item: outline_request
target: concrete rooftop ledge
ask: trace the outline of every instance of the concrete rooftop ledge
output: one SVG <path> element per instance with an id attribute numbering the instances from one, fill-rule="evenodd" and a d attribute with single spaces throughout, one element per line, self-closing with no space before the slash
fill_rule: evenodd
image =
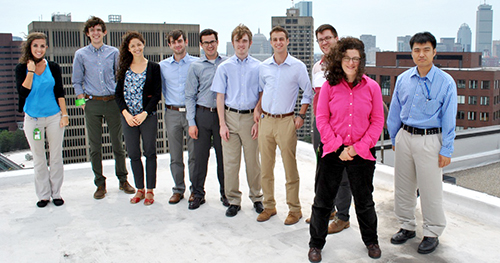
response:
<path id="1" fill-rule="evenodd" d="M 279 153 L 275 171 L 275 189 L 278 214 L 266 222 L 260 223 L 249 199 L 243 164 L 240 174 L 240 189 L 243 193 L 242 200 L 242 210 L 233 218 L 225 217 L 225 209 L 219 200 L 214 153 L 212 151 L 206 185 L 207 203 L 196 210 L 188 210 L 186 198 L 176 205 L 167 204 L 173 184 L 169 168 L 169 154 L 158 156 L 158 180 L 154 204 L 148 207 L 141 203 L 133 205 L 128 202 L 131 196 L 119 191 L 112 160 L 104 162 L 104 172 L 108 178 L 107 183 L 108 195 L 102 200 L 94 200 L 92 196 L 94 191 L 93 177 L 89 163 L 66 165 L 62 195 L 66 202 L 62 207 L 56 207 L 51 203 L 45 208 L 37 208 L 33 181 L 32 170 L 13 171 L 0 174 L 0 193 L 4 200 L 0 204 L 0 261 L 5 262 L 236 262 L 307 262 L 309 227 L 304 221 L 310 214 L 314 191 L 315 158 L 311 144 L 299 142 L 297 152 L 298 164 L 301 181 L 300 195 L 304 217 L 300 222 L 292 226 L 285 226 L 283 222 L 288 212 L 285 200 L 284 173 Z M 448 224 L 435 253 L 422 256 L 415 251 L 422 237 L 420 208 L 417 206 L 417 237 L 402 245 L 390 245 L 390 237 L 400 228 L 394 215 L 393 182 L 393 167 L 377 164 L 374 196 L 378 218 L 379 241 L 383 256 L 377 260 L 370 259 L 362 242 L 353 206 L 351 209 L 351 227 L 338 234 L 329 235 L 323 253 L 323 262 L 496 262 L 500 256 L 498 237 L 500 233 L 500 199 L 456 186 L 445 184 L 445 207 Z M 133 182 L 131 173 L 128 181 Z"/>

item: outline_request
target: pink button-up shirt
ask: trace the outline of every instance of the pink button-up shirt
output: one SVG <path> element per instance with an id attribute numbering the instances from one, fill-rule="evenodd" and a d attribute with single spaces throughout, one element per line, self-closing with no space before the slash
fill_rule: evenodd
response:
<path id="1" fill-rule="evenodd" d="M 316 121 L 323 145 L 323 157 L 328 154 L 334 152 L 342 145 L 353 145 L 358 155 L 364 159 L 375 161 L 376 160 L 369 150 L 376 145 L 382 131 L 384 123 L 384 112 L 383 103 L 380 86 L 373 80 L 365 75 L 363 75 L 361 82 L 351 89 L 346 81 L 342 80 L 338 85 L 332 86 L 327 81 L 323 85 L 319 94 Z"/>

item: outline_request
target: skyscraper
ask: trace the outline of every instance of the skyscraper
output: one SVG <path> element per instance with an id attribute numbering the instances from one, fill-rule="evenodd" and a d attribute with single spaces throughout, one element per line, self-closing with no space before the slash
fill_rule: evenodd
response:
<path id="1" fill-rule="evenodd" d="M 371 48 L 375 48 L 376 46 L 376 36 L 372 35 L 365 34 L 360 36 L 360 40 L 362 41 L 365 46 L 365 50 L 369 50 Z"/>
<path id="2" fill-rule="evenodd" d="M 286 16 L 272 17 L 272 27 L 278 26 L 278 25 L 286 29 L 289 34 L 289 39 L 288 52 L 293 56 L 305 63 L 310 73 L 314 62 L 314 21 L 312 16 L 299 16 L 299 9 L 295 8 L 291 8 L 287 10 Z M 303 127 L 297 131 L 298 138 L 303 138 L 310 135 L 311 129 L 311 118 L 307 118 L 304 123 Z M 295 112 L 298 113 L 300 109 L 300 103 L 296 104 Z M 300 101 L 302 97 L 302 92 L 299 92 L 298 101 Z M 310 106 L 306 115 L 310 116 L 311 108 Z"/>
<path id="3" fill-rule="evenodd" d="M 409 43 L 410 40 L 412 36 L 408 35 L 404 36 L 398 36 L 397 39 L 397 51 L 400 52 L 410 52 L 411 50 Z"/>
<path id="4" fill-rule="evenodd" d="M 18 122 L 22 123 L 23 119 L 22 115 L 18 113 L 18 97 L 16 89 L 15 76 L 14 70 L 19 61 L 21 53 L 20 47 L 22 42 L 21 39 L 14 40 L 12 34 L 8 33 L 0 33 L 0 130 L 8 130 L 13 131 L 18 129 Z"/>
<path id="5" fill-rule="evenodd" d="M 465 23 L 463 23 L 460 27 L 457 33 L 457 43 L 461 44 L 463 53 L 464 52 L 471 52 L 472 34 L 470 27 Z"/>
<path id="6" fill-rule="evenodd" d="M 484 56 L 488 56 L 491 54 L 492 40 L 493 15 L 492 6 L 485 3 L 478 6 L 478 9 L 476 15 L 476 52 L 482 52 Z"/>
<path id="7" fill-rule="evenodd" d="M 298 3 L 296 3 L 294 7 L 300 10 L 299 15 L 300 16 L 308 16 L 312 17 L 312 1 L 302 1 Z"/>

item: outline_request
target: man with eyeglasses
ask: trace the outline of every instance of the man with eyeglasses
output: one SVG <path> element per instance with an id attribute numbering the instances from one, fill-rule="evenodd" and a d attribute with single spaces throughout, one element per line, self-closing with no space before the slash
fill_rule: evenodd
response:
<path id="1" fill-rule="evenodd" d="M 199 59 L 189 55 L 186 50 L 188 43 L 185 33 L 181 30 L 173 30 L 168 34 L 167 39 L 169 48 L 173 50 L 174 55 L 160 62 L 162 81 L 162 90 L 166 104 L 165 123 L 168 141 L 168 146 L 171 158 L 170 167 L 171 173 L 174 180 L 173 194 L 169 200 L 169 204 L 176 204 L 184 197 L 184 193 L 186 188 L 184 180 L 184 172 L 183 149 L 184 133 L 188 133 L 188 123 L 186 117 L 185 94 L 185 85 L 188 71 L 190 64 Z M 194 168 L 194 144 L 191 137 L 187 135 L 188 161 L 188 171 L 190 180 L 191 180 Z M 192 192 L 189 201 L 193 201 L 193 194 Z"/>
<path id="2" fill-rule="evenodd" d="M 302 126 L 306 117 L 306 111 L 313 98 L 311 84 L 306 65 L 289 54 L 287 48 L 289 42 L 288 31 L 280 26 L 276 26 L 270 31 L 271 43 L 274 52 L 273 56 L 265 60 L 261 65 L 259 72 L 259 82 L 262 90 L 260 99 L 254 115 L 255 122 L 259 122 L 259 149 L 261 154 L 262 172 L 262 187 L 264 195 L 264 211 L 257 217 L 257 221 L 263 222 L 268 220 L 277 213 L 274 195 L 274 170 L 276 155 L 276 145 L 280 148 L 285 170 L 286 182 L 286 199 L 289 209 L 288 215 L 284 223 L 289 226 L 297 223 L 302 216 L 299 195 L 299 177 L 296 159 L 296 153 L 297 137 L 296 130 Z M 297 117 L 293 116 L 299 89 L 303 89 L 303 94 L 300 111 Z"/>
<path id="3" fill-rule="evenodd" d="M 236 54 L 229 58 L 218 67 L 210 90 L 217 92 L 217 106 L 220 128 L 220 135 L 222 139 L 224 172 L 225 193 L 230 204 L 226 212 L 226 217 L 235 217 L 241 208 L 241 192 L 239 188 L 239 175 L 241 159 L 241 152 L 243 147 L 246 169 L 247 181 L 249 188 L 249 196 L 257 213 L 263 212 L 259 155 L 257 139 L 258 127 L 253 118 L 253 113 L 259 99 L 260 88 L 258 81 L 259 61 L 248 54 L 252 41 L 252 33 L 246 25 L 240 24 L 233 31 L 231 35 L 232 43 Z"/>
<path id="4" fill-rule="evenodd" d="M 416 33 L 410 40 L 411 54 L 416 66 L 399 75 L 396 82 L 387 121 L 387 125 L 395 154 L 394 178 L 395 212 L 401 227 L 399 231 L 391 237 L 391 244 L 402 244 L 416 236 L 416 227 L 415 210 L 417 202 L 416 190 L 419 189 L 423 220 L 423 238 L 418 247 L 417 253 L 426 254 L 433 252 L 439 244 L 438 238 L 443 232 L 446 225 L 446 220 L 442 204 L 443 197 L 442 188 L 442 169 L 449 165 L 454 147 L 455 130 L 457 109 L 457 92 L 455 82 L 451 76 L 433 65 L 433 60 L 436 54 L 436 38 L 428 32 Z"/>
<path id="5" fill-rule="evenodd" d="M 192 210 L 199 208 L 201 204 L 205 203 L 205 194 L 204 187 L 212 142 L 215 150 L 217 162 L 217 174 L 220 187 L 220 199 L 223 205 L 227 207 L 229 204 L 224 191 L 224 174 L 222 150 L 221 139 L 219 132 L 220 129 L 216 103 L 217 93 L 210 90 L 217 67 L 228 58 L 220 55 L 217 50 L 218 46 L 218 33 L 211 29 L 206 29 L 200 32 L 200 45 L 204 52 L 200 59 L 192 63 L 188 72 L 185 90 L 186 102 L 186 116 L 189 126 L 189 135 L 194 141 L 194 155 L 195 161 L 193 175 L 191 179 L 192 183 L 192 191 L 194 195 L 193 201 L 189 203 L 188 208 Z"/>

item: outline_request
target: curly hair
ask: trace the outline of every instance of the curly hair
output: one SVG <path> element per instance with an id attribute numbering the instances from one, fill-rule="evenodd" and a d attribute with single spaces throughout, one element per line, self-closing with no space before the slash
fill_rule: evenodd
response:
<path id="1" fill-rule="evenodd" d="M 104 22 L 101 18 L 95 16 L 91 16 L 84 24 L 84 28 L 83 31 L 85 35 L 88 39 L 90 42 L 90 37 L 86 34 L 89 33 L 90 33 L 89 30 L 97 25 L 100 25 L 103 32 L 106 32 L 106 26 Z"/>
<path id="2" fill-rule="evenodd" d="M 342 68 L 342 60 L 345 55 L 347 50 L 354 49 L 358 51 L 360 55 L 361 60 L 358 66 L 356 77 L 354 83 L 355 85 L 360 82 L 362 77 L 365 72 L 365 61 L 366 55 L 364 49 L 364 45 L 362 41 L 356 38 L 350 37 L 345 37 L 338 41 L 335 47 L 326 55 L 324 59 L 325 67 L 325 74 L 326 78 L 330 85 L 336 85 L 340 83 L 342 79 L 347 79 L 346 75 Z"/>
<path id="3" fill-rule="evenodd" d="M 128 31 L 127 33 L 122 36 L 122 42 L 119 51 L 119 66 L 117 74 L 117 80 L 120 81 L 125 79 L 125 75 L 133 60 L 133 56 L 130 52 L 129 49 L 129 45 L 132 39 L 136 39 L 140 40 L 145 45 L 145 41 L 141 33 L 140 33 L 136 31 Z"/>
<path id="4" fill-rule="evenodd" d="M 19 61 L 21 64 L 25 64 L 30 60 L 36 61 L 31 51 L 31 45 L 34 40 L 39 39 L 44 39 L 47 43 L 47 38 L 46 34 L 39 32 L 32 32 L 27 36 L 27 40 L 21 44 L 21 58 L 20 56 Z"/>

